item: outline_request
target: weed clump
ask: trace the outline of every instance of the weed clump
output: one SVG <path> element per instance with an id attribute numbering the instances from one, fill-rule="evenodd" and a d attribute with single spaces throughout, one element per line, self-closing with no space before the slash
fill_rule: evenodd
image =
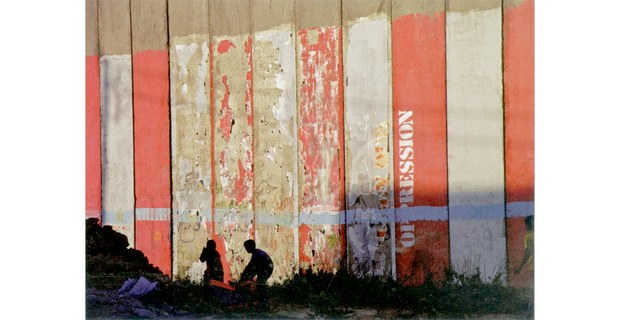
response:
<path id="1" fill-rule="evenodd" d="M 460 274 L 448 269 L 441 281 L 434 281 L 429 276 L 421 286 L 405 286 L 388 277 L 368 277 L 360 278 L 346 271 L 342 270 L 334 274 L 322 272 L 314 273 L 308 269 L 281 284 L 272 286 L 270 290 L 271 302 L 276 305 L 292 304 L 309 308 L 320 314 L 329 315 L 341 315 L 351 311 L 351 309 L 370 308 L 392 312 L 389 316 L 406 317 L 418 316 L 441 317 L 462 317 L 489 314 L 510 314 L 531 317 L 531 297 L 528 291 L 507 287 L 498 278 L 488 283 L 483 281 L 479 273 L 469 276 Z"/>

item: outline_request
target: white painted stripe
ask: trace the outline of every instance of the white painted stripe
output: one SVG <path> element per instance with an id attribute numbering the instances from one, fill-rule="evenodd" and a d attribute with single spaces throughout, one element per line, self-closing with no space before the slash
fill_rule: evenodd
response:
<path id="1" fill-rule="evenodd" d="M 272 213 L 256 213 L 256 220 L 257 224 L 276 225 L 286 226 L 291 227 L 296 227 L 296 219 L 292 215 L 288 214 L 280 215 L 276 215 Z"/>
<path id="2" fill-rule="evenodd" d="M 170 221 L 170 208 L 136 208 L 136 221 Z"/>
<path id="3" fill-rule="evenodd" d="M 198 220 L 203 222 L 205 221 L 209 222 L 212 221 L 212 216 L 210 210 L 207 212 L 202 210 L 192 209 L 181 211 L 176 210 L 174 217 L 175 222 L 195 222 Z M 198 212 L 198 215 L 195 213 Z"/>
<path id="4" fill-rule="evenodd" d="M 234 223 L 237 224 L 250 224 L 254 219 L 254 212 L 250 211 L 241 211 L 241 212 L 236 209 L 227 209 L 215 208 L 215 223 L 218 224 Z"/>
<path id="5" fill-rule="evenodd" d="M 299 225 L 303 224 L 310 225 L 336 225 L 345 224 L 345 210 L 341 210 L 336 212 L 321 212 L 303 213 L 299 215 Z"/>
<path id="6" fill-rule="evenodd" d="M 496 275 L 501 274 L 500 279 L 506 282 L 506 252 L 505 223 L 505 219 L 490 220 L 450 220 L 450 257 L 452 267 L 458 272 L 472 275 L 476 273 L 476 269 L 479 269 L 484 281 L 491 281 Z"/>
<path id="7" fill-rule="evenodd" d="M 392 157 L 389 138 L 391 134 L 390 99 L 390 65 L 388 60 L 389 54 L 389 34 L 387 18 L 383 15 L 371 21 L 366 18 L 361 19 L 356 23 L 352 23 L 348 30 L 348 40 L 345 44 L 346 55 L 345 60 L 345 138 L 346 150 L 350 167 L 346 167 L 347 197 L 348 206 L 353 205 L 359 195 L 370 193 L 379 194 L 375 189 L 378 178 L 389 180 L 386 188 L 388 201 L 393 202 L 392 189 L 393 183 L 390 182 L 390 165 Z"/>
<path id="8" fill-rule="evenodd" d="M 371 224 L 384 223 L 394 223 L 394 209 L 354 209 L 346 211 L 346 224 L 349 225 L 371 223 Z"/>
<path id="9" fill-rule="evenodd" d="M 347 235 L 347 257 L 349 268 L 359 275 L 393 276 L 395 271 L 395 254 L 393 237 L 387 242 L 376 236 L 368 236 L 377 233 L 370 224 L 389 224 L 393 231 L 394 223 L 392 168 L 391 135 L 392 122 L 391 117 L 390 75 L 391 69 L 389 60 L 390 39 L 389 24 L 385 13 L 379 13 L 370 17 L 364 17 L 347 23 L 344 42 L 345 62 L 345 151 L 347 155 L 346 176 L 347 207 L 352 207 L 360 195 L 376 195 L 377 209 L 358 209 L 346 211 Z"/>
<path id="10" fill-rule="evenodd" d="M 498 219 L 502 219 L 505 217 L 504 206 L 503 202 L 498 204 L 472 205 L 450 205 L 449 208 L 450 220 L 479 220 Z"/>
<path id="11" fill-rule="evenodd" d="M 102 211 L 102 217 L 103 221 L 114 221 L 114 223 L 110 223 L 102 222 L 102 225 L 133 225 L 134 215 L 133 209 L 132 211 L 127 211 L 122 213 L 106 211 Z"/>
<path id="12" fill-rule="evenodd" d="M 395 221 L 401 223 L 406 223 L 412 221 L 448 221 L 448 210 L 447 206 L 416 206 L 412 207 L 396 208 L 395 211 Z"/>
<path id="13" fill-rule="evenodd" d="M 502 17 L 501 2 L 497 1 L 497 7 L 488 10 L 448 11 L 446 18 L 447 104 L 448 142 L 448 165 L 450 249 L 451 264 L 457 271 L 471 273 L 479 269 L 484 279 L 489 280 L 498 273 L 505 279 L 506 244 L 505 233 L 503 130 L 502 71 Z"/>
<path id="14" fill-rule="evenodd" d="M 128 238 L 129 242 L 133 247 L 134 195 L 133 136 L 132 72 L 131 55 L 104 55 L 100 59 L 101 121 L 102 204 L 102 225 L 118 226 Z"/>
<path id="15" fill-rule="evenodd" d="M 534 215 L 534 201 L 524 201 L 522 202 L 511 202 L 507 203 L 506 207 L 507 211 L 507 217 L 524 217 Z"/>

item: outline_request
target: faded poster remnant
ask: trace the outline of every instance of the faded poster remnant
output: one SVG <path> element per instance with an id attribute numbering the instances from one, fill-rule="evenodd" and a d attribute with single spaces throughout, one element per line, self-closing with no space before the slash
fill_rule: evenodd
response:
<path id="1" fill-rule="evenodd" d="M 370 18 L 359 18 L 349 23 L 346 28 L 345 47 L 345 117 L 346 165 L 347 197 L 347 241 L 349 268 L 360 275 L 395 276 L 394 257 L 394 217 L 391 173 L 392 157 L 390 151 L 391 111 L 389 47 L 389 33 L 387 17 L 383 13 Z"/>

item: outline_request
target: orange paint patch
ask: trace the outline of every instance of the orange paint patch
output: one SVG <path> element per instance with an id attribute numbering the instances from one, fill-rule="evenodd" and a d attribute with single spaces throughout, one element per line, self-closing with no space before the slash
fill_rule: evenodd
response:
<path id="1" fill-rule="evenodd" d="M 222 40 L 219 44 L 217 48 L 217 52 L 220 54 L 226 53 L 231 47 L 235 48 L 234 44 L 229 40 Z"/>
<path id="2" fill-rule="evenodd" d="M 99 76 L 99 56 L 86 56 L 86 126 L 85 130 L 86 138 L 86 209 L 86 218 L 97 218 L 101 221 L 101 209 L 102 205 L 101 200 L 102 193 L 101 180 L 101 123 Z"/>
<path id="3" fill-rule="evenodd" d="M 533 201 L 534 195 L 534 4 L 533 0 L 528 0 L 517 6 L 504 9 L 503 31 L 504 39 L 504 88 L 505 110 L 505 151 L 506 185 L 507 201 Z"/>
<path id="4" fill-rule="evenodd" d="M 144 253 L 150 263 L 159 268 L 164 274 L 171 275 L 171 264 L 170 229 L 170 221 L 136 221 L 136 248 Z"/>

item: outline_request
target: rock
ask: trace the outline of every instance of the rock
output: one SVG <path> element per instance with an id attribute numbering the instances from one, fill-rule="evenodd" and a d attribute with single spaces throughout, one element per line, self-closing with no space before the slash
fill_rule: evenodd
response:
<path id="1" fill-rule="evenodd" d="M 134 313 L 140 317 L 147 318 L 155 318 L 158 316 L 150 310 L 138 308 L 134 310 Z"/>

